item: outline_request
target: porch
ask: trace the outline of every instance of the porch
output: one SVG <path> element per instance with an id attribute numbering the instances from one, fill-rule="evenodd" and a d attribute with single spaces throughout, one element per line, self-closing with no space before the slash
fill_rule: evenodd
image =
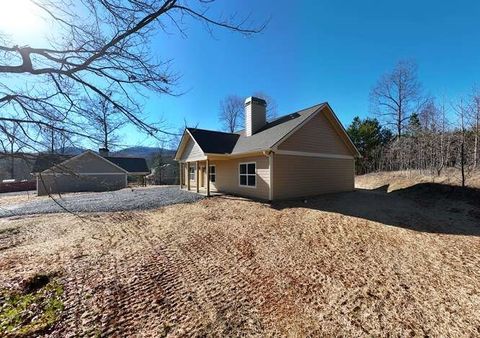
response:
<path id="1" fill-rule="evenodd" d="M 204 160 L 198 161 L 181 162 L 179 163 L 180 169 L 180 189 L 188 191 L 192 191 L 209 197 L 213 195 L 220 195 L 221 193 L 217 191 L 216 184 L 216 165 L 211 163 L 208 159 Z"/>

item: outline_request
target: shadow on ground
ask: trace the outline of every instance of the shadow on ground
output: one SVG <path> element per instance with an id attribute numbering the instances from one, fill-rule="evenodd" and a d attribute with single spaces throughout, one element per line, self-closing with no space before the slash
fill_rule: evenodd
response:
<path id="1" fill-rule="evenodd" d="M 279 210 L 289 208 L 305 208 L 336 213 L 356 217 L 389 225 L 424 232 L 461 235 L 480 236 L 480 189 L 472 188 L 465 188 L 435 183 L 422 183 L 407 188 L 388 192 L 388 185 L 372 190 L 361 189 L 351 192 L 324 195 L 313 198 L 278 202 L 274 203 L 272 207 Z"/>

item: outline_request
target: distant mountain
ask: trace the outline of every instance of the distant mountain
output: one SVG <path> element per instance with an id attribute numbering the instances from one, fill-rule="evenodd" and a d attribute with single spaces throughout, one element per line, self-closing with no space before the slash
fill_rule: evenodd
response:
<path id="1" fill-rule="evenodd" d="M 163 149 L 159 147 L 135 146 L 109 152 L 111 156 L 136 157 L 149 158 L 160 153 L 167 157 L 173 157 L 175 153 L 175 150 L 167 149 Z M 66 155 L 77 155 L 87 150 L 86 148 L 76 147 L 66 147 L 63 152 L 57 151 L 59 153 Z M 98 149 L 91 149 L 93 151 L 97 153 Z"/>
<path id="2" fill-rule="evenodd" d="M 165 156 L 173 156 L 175 154 L 175 150 L 168 149 L 164 149 L 157 147 L 136 146 L 127 148 L 117 151 L 111 153 L 112 156 L 139 157 L 148 158 L 161 153 Z"/>

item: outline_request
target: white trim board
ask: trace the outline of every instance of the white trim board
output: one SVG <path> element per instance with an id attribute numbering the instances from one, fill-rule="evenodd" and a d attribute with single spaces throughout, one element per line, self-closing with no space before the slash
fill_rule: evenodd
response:
<path id="1" fill-rule="evenodd" d="M 272 151 L 269 155 L 269 200 L 272 201 L 273 199 L 273 167 L 274 157 L 273 159 L 274 154 Z"/>
<path id="2" fill-rule="evenodd" d="M 296 156 L 317 157 L 324 158 L 345 159 L 354 159 L 354 156 L 348 155 L 321 153 L 303 152 L 297 151 L 281 150 L 277 150 L 274 154 L 285 155 Z"/>

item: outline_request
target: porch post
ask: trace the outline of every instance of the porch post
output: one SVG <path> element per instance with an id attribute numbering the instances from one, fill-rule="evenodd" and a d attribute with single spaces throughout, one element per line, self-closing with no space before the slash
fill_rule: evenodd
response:
<path id="1" fill-rule="evenodd" d="M 184 188 L 183 187 L 182 176 L 182 164 L 183 163 L 179 162 L 179 181 L 180 189 Z"/>
<path id="2" fill-rule="evenodd" d="M 196 182 L 196 192 L 199 193 L 199 161 L 196 161 L 196 176 L 195 174 Z"/>
<path id="3" fill-rule="evenodd" d="M 209 160 L 207 157 L 206 163 L 207 173 L 206 177 L 207 175 L 207 186 L 206 184 L 207 190 L 207 197 L 210 197 L 210 169 Z"/>
<path id="4" fill-rule="evenodd" d="M 190 192 L 190 173 L 189 175 L 190 171 L 190 164 L 191 163 L 187 162 L 187 188 Z"/>

